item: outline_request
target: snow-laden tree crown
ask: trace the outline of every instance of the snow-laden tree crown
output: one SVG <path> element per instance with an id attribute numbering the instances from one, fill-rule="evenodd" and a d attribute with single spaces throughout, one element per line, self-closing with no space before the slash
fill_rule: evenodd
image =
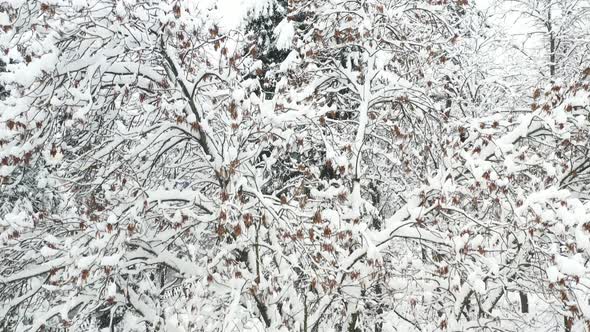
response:
<path id="1" fill-rule="evenodd" d="M 588 331 L 590 327 L 590 1 L 584 0 L 31 0 L 0 0 L 0 331 L 349 331 Z"/>

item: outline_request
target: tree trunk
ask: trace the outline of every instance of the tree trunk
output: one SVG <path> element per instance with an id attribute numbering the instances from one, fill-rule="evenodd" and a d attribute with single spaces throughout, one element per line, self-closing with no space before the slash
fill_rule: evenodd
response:
<path id="1" fill-rule="evenodd" d="M 551 4 L 549 4 L 548 8 L 546 25 L 549 37 L 549 63 L 550 77 L 553 78 L 556 72 L 556 60 L 555 51 L 556 53 L 555 47 L 556 49 L 555 37 L 552 24 L 552 19 Z"/>
<path id="2" fill-rule="evenodd" d="M 521 305 L 521 312 L 524 313 L 529 313 L 529 309 L 528 298 L 527 294 L 522 291 L 520 291 L 519 294 Z"/>

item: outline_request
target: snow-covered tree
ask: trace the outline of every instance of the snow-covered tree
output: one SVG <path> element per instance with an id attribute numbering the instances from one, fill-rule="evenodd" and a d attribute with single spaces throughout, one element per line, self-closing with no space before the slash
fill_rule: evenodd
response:
<path id="1" fill-rule="evenodd" d="M 60 328 L 75 331 L 357 331 L 556 330 L 583 331 L 590 321 L 588 257 L 590 249 L 590 141 L 590 64 L 588 60 L 588 8 L 584 1 L 547 1 L 491 2 L 491 8 L 519 12 L 544 30 L 539 53 L 527 58 L 514 57 L 510 68 L 501 66 L 497 55 L 514 49 L 498 23 L 472 1 L 420 0 L 228 0 L 192 1 L 170 0 L 19 0 L 0 3 L 0 115 L 0 326 L 7 331 L 33 331 Z"/>
<path id="2" fill-rule="evenodd" d="M 254 235 L 262 220 L 260 208 L 252 207 L 253 214 L 244 205 L 263 206 L 264 198 L 247 189 L 257 183 L 242 183 L 248 176 L 257 177 L 256 163 L 266 133 L 256 125 L 261 99 L 252 92 L 260 88 L 256 80 L 245 80 L 254 59 L 242 57 L 241 32 L 217 26 L 220 10 L 202 4 L 177 1 L 98 1 L 50 3 L 27 1 L 2 5 L 12 24 L 3 27 L 2 42 L 8 72 L 1 75 L 11 94 L 3 103 L 10 111 L 2 114 L 7 135 L 19 137 L 10 140 L 3 168 L 3 195 L 13 205 L 2 205 L 3 265 L 1 283 L 3 300 L 2 323 L 7 329 L 30 330 L 57 325 L 81 329 L 83 325 L 138 330 L 177 325 L 188 330 L 242 326 L 261 313 L 234 306 L 246 297 L 256 309 L 258 296 L 251 283 L 255 277 Z M 35 186 L 44 189 L 49 181 L 59 195 L 53 210 L 32 203 L 51 204 L 51 197 L 34 197 Z M 38 162 L 34 179 L 22 176 L 31 161 Z M 183 302 L 170 299 L 181 294 Z"/>
<path id="3" fill-rule="evenodd" d="M 579 67 L 588 61 L 588 44 L 586 38 L 588 34 L 590 7 L 590 3 L 585 0 L 566 0 L 562 1 L 546 0 L 511 0 L 509 1 L 496 1 L 496 6 L 500 6 L 511 17 L 510 22 L 517 24 L 518 30 L 513 32 L 521 35 L 513 46 L 525 56 L 521 61 L 523 66 L 527 66 L 534 75 L 542 75 L 546 81 L 555 80 L 556 77 L 567 77 L 573 80 Z"/>
<path id="4" fill-rule="evenodd" d="M 318 165 L 319 180 L 308 185 L 321 192 L 310 191 L 312 198 L 337 197 L 342 200 L 320 206 L 329 217 L 321 227 L 329 227 L 328 235 L 350 230 L 353 242 L 335 245 L 336 267 L 328 270 L 324 278 L 332 281 L 338 291 L 306 295 L 316 315 L 309 320 L 311 328 L 326 329 L 333 326 L 351 331 L 400 327 L 430 330 L 450 325 L 449 320 L 462 320 L 463 309 L 452 305 L 466 288 L 472 271 L 459 263 L 449 276 L 448 266 L 454 262 L 456 254 L 448 238 L 461 237 L 468 222 L 450 211 L 448 217 L 457 219 L 452 226 L 438 224 L 443 218 L 441 204 L 454 201 L 449 188 L 441 186 L 449 179 L 454 183 L 464 176 L 451 157 L 467 141 L 466 117 L 480 116 L 490 99 L 478 95 L 478 90 L 497 91 L 493 84 L 478 82 L 487 72 L 477 66 L 478 41 L 485 36 L 486 25 L 477 9 L 465 2 L 317 1 L 312 3 L 296 1 L 290 14 L 293 27 L 284 30 L 297 32 L 292 44 L 293 50 L 281 67 L 290 74 L 282 84 L 284 91 L 277 101 L 284 117 L 300 115 L 294 122 L 299 124 L 301 146 L 298 151 Z M 318 275 L 318 269 L 314 269 L 311 275 Z"/>

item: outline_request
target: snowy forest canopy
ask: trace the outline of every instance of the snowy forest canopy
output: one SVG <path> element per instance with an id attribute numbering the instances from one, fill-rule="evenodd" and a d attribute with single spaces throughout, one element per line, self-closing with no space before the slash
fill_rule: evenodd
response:
<path id="1" fill-rule="evenodd" d="M 381 332 L 404 331 L 590 331 L 590 0 L 0 0 L 0 331 L 216 331 Z"/>

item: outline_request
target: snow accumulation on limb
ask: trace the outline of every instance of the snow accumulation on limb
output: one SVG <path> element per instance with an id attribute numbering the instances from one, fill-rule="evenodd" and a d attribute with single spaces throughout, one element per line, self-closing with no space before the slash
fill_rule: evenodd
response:
<path id="1" fill-rule="evenodd" d="M 57 259 L 47 262 L 39 266 L 33 267 L 29 267 L 25 270 L 18 273 L 13 274 L 8 277 L 0 277 L 0 284 L 6 284 L 27 279 L 38 276 L 43 275 L 53 270 L 58 269 L 64 266 L 69 261 L 65 258 L 57 258 Z"/>

